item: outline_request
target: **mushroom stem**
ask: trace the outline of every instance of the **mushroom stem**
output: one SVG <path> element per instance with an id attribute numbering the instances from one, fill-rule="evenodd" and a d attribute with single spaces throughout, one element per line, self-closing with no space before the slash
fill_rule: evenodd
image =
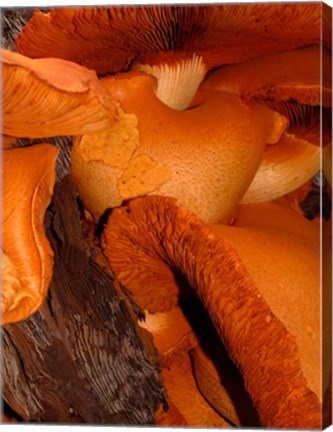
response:
<path id="1" fill-rule="evenodd" d="M 244 378 L 247 390 L 258 412 L 262 425 L 267 427 L 302 428 L 321 428 L 321 406 L 317 397 L 308 387 L 301 368 L 297 344 L 294 337 L 273 313 L 257 288 L 235 250 L 216 235 L 199 219 L 176 205 L 174 199 L 152 196 L 134 200 L 124 207 L 114 210 L 103 234 L 103 247 L 113 270 L 112 255 L 119 253 L 119 247 L 126 251 L 135 250 L 137 254 L 143 253 L 154 261 L 159 261 L 184 273 L 193 289 L 201 300 L 209 314 L 232 359 L 239 368 Z"/>
<path id="2" fill-rule="evenodd" d="M 182 55 L 178 58 L 177 54 L 172 54 L 171 58 L 163 52 L 159 54 L 152 64 L 148 63 L 139 62 L 134 65 L 132 69 L 144 72 L 157 78 L 157 88 L 155 94 L 161 101 L 171 108 L 178 110 L 183 110 L 189 107 L 197 91 L 207 72 L 207 68 L 202 57 L 195 54 L 190 57 Z"/>

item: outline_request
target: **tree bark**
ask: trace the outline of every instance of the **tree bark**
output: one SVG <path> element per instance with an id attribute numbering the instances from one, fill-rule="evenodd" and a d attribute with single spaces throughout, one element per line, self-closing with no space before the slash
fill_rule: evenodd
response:
<path id="1" fill-rule="evenodd" d="M 133 313 L 115 289 L 111 275 L 104 265 L 102 256 L 85 218 L 69 176 L 57 182 L 52 202 L 45 219 L 45 227 L 54 252 L 54 272 L 47 299 L 41 309 L 27 320 L 2 326 L 3 382 L 3 395 L 6 402 L 24 421 L 73 423 L 150 424 L 154 423 L 154 413 L 160 403 L 164 401 L 164 391 L 160 381 L 160 370 L 154 354 L 145 342 L 136 325 Z"/>

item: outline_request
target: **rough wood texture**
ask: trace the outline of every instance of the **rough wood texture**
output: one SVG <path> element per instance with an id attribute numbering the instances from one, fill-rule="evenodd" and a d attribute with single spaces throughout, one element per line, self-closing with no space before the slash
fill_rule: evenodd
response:
<path id="1" fill-rule="evenodd" d="M 98 254 L 89 240 L 88 226 L 78 206 L 77 195 L 72 186 L 70 179 L 67 175 L 56 187 L 52 204 L 47 213 L 46 220 L 47 231 L 55 256 L 54 274 L 47 300 L 41 310 L 25 321 L 3 326 L 3 390 L 5 402 L 25 421 L 70 423 L 149 424 L 153 423 L 155 409 L 163 400 L 163 389 L 159 381 L 159 368 L 142 342 L 128 308 L 113 287 L 111 276 L 96 261 Z"/>
<path id="2" fill-rule="evenodd" d="M 25 24 L 31 17 L 33 13 L 34 8 L 2 8 L 0 12 L 1 36 L 1 45 L 6 48 L 16 52 L 15 39 L 21 31 Z M 46 13 L 46 8 L 39 8 L 40 10 L 44 10 Z"/>

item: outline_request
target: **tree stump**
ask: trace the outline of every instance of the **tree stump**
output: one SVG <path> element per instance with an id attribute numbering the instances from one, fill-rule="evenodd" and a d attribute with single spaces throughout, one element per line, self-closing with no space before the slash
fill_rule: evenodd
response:
<path id="1" fill-rule="evenodd" d="M 137 327 L 134 314 L 114 288 L 112 277 L 103 264 L 103 257 L 96 247 L 83 211 L 79 206 L 78 196 L 68 175 L 56 183 L 52 203 L 47 212 L 45 220 L 46 231 L 54 252 L 54 271 L 48 297 L 41 309 L 25 321 L 6 325 L 2 327 L 3 383 L 3 397 L 12 410 L 25 421 L 42 422 L 110 424 L 153 424 L 155 411 L 164 398 L 164 392 L 160 380 L 160 371 L 153 352 L 147 348 Z"/>

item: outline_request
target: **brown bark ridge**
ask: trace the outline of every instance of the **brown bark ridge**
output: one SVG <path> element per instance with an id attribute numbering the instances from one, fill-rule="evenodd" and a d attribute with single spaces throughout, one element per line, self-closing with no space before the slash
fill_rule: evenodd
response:
<path id="1" fill-rule="evenodd" d="M 69 175 L 56 184 L 52 203 L 45 218 L 45 227 L 55 255 L 54 270 L 47 300 L 39 311 L 26 320 L 2 327 L 2 358 L 3 396 L 5 401 L 24 421 L 62 423 L 123 424 L 153 424 L 155 411 L 165 397 L 160 381 L 159 367 L 152 352 L 148 351 L 137 329 L 133 315 L 127 305 L 114 288 L 112 278 L 101 262 L 98 251 L 89 238 L 88 224 L 79 206 L 77 193 L 73 188 Z"/>

